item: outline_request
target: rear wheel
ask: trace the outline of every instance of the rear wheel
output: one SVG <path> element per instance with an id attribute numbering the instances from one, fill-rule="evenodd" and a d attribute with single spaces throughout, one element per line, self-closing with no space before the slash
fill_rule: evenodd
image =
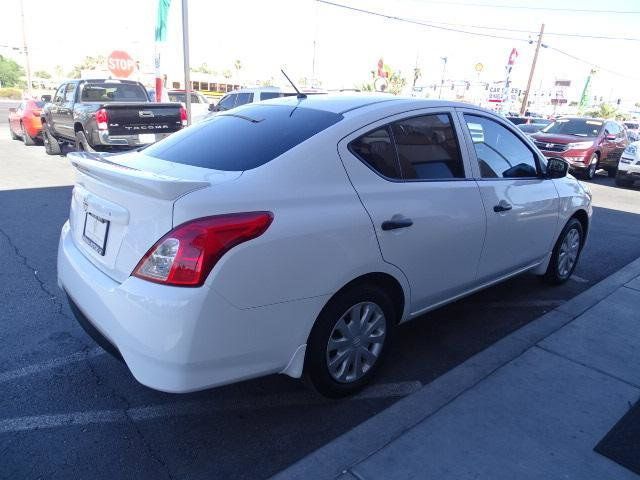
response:
<path id="1" fill-rule="evenodd" d="M 27 131 L 25 129 L 24 124 L 21 123 L 21 132 L 22 138 L 24 145 L 28 146 L 32 146 L 35 145 L 35 139 L 29 135 Z"/>
<path id="2" fill-rule="evenodd" d="M 75 150 L 78 151 L 94 152 L 94 150 L 89 143 L 84 131 L 80 131 L 76 132 L 75 146 Z"/>
<path id="3" fill-rule="evenodd" d="M 45 150 L 48 155 L 61 155 L 61 150 L 59 142 L 53 136 L 50 132 L 46 124 L 43 124 L 43 141 L 45 148 Z"/>
<path id="4" fill-rule="evenodd" d="M 609 177 L 611 178 L 615 178 L 617 174 L 617 168 L 609 168 L 606 170 Z"/>
<path id="5" fill-rule="evenodd" d="M 317 391 L 326 397 L 338 398 L 355 393 L 368 384 L 379 368 L 389 345 L 396 322 L 396 313 L 391 299 L 383 289 L 375 285 L 363 284 L 357 285 L 337 294 L 325 307 L 319 316 L 308 340 L 305 361 L 304 379 Z"/>
<path id="6" fill-rule="evenodd" d="M 555 246 L 546 272 L 543 278 L 547 283 L 554 284 L 559 284 L 563 283 L 570 278 L 577 264 L 584 239 L 584 231 L 581 223 L 576 218 L 572 218 L 565 226 L 558 239 Z"/>

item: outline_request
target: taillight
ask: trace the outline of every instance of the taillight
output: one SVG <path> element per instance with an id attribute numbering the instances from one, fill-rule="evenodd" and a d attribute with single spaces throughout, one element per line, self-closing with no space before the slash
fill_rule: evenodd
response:
<path id="1" fill-rule="evenodd" d="M 97 125 L 98 130 L 107 130 L 108 128 L 108 114 L 106 110 L 104 109 L 98 109 L 95 114 L 95 118 Z"/>
<path id="2" fill-rule="evenodd" d="M 272 212 L 247 212 L 206 217 L 187 222 L 173 229 L 159 240 L 144 256 L 133 271 L 132 275 L 145 280 L 168 285 L 197 287 L 202 285 L 210 272 L 219 259 L 233 247 L 262 235 L 273 221 Z"/>
<path id="3" fill-rule="evenodd" d="M 180 114 L 182 126 L 186 126 L 187 124 L 187 110 L 184 108 L 186 107 L 181 106 L 180 109 Z"/>

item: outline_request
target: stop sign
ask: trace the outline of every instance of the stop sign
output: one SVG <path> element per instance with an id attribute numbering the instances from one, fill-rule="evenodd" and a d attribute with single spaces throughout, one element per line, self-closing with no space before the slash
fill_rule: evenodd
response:
<path id="1" fill-rule="evenodd" d="M 117 50 L 119 51 L 113 51 L 109 56 L 107 60 L 107 65 L 109 70 L 114 76 L 126 78 L 133 73 L 135 66 L 135 62 L 127 52 Z"/>

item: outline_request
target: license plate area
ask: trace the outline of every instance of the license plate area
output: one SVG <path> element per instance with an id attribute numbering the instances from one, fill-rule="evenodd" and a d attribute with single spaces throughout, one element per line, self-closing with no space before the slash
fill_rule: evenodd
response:
<path id="1" fill-rule="evenodd" d="M 144 134 L 139 134 L 138 136 L 138 140 L 140 144 L 148 144 L 155 143 L 156 139 L 156 135 L 152 133 L 148 133 Z"/>
<path id="2" fill-rule="evenodd" d="M 102 256 L 105 256 L 107 238 L 108 236 L 110 222 L 91 213 L 87 212 L 85 216 L 82 238 L 92 249 Z"/>

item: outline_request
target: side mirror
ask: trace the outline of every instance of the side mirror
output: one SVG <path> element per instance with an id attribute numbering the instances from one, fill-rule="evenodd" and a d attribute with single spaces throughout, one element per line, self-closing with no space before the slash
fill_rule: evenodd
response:
<path id="1" fill-rule="evenodd" d="M 218 110 L 216 105 L 212 103 L 210 103 L 208 107 L 208 110 L 212 112 L 214 112 Z"/>
<path id="2" fill-rule="evenodd" d="M 563 159 L 558 157 L 552 157 L 547 159 L 547 178 L 562 178 L 566 176 L 568 172 L 569 168 L 569 164 Z"/>
<path id="3" fill-rule="evenodd" d="M 41 101 L 47 103 L 51 102 L 52 96 L 48 94 L 41 96 Z"/>
<path id="4" fill-rule="evenodd" d="M 17 108 L 15 107 L 11 107 L 8 109 L 9 113 L 15 113 L 17 110 Z"/>

